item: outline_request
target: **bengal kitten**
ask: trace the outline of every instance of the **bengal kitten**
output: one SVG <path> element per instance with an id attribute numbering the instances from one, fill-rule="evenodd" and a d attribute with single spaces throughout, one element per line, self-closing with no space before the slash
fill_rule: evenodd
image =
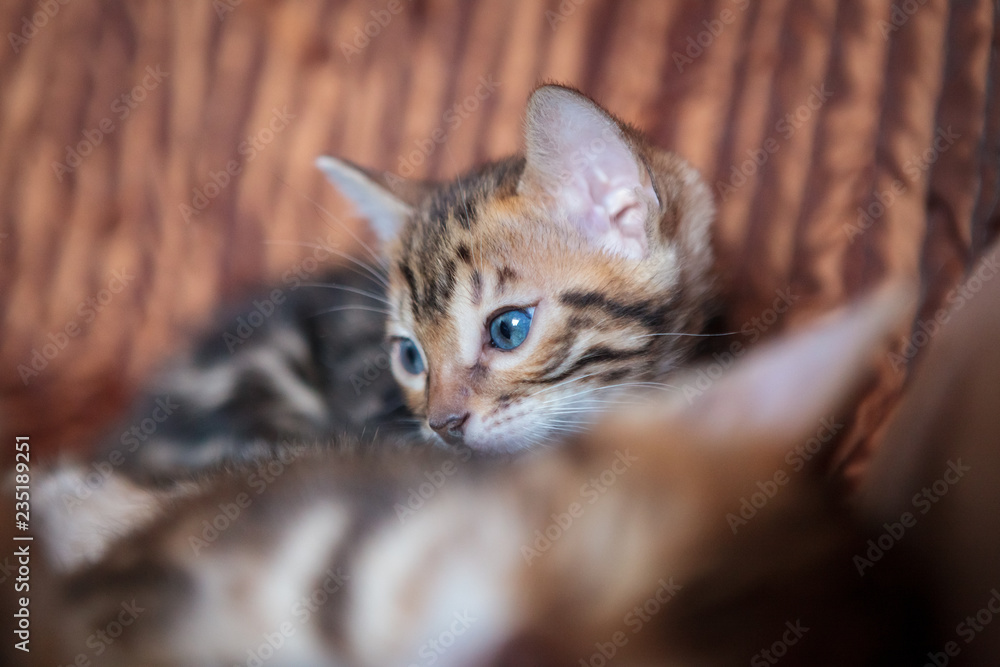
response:
<path id="1" fill-rule="evenodd" d="M 887 298 L 787 342 L 754 352 L 690 405 L 673 395 L 603 417 L 594 430 L 511 462 L 466 458 L 434 447 L 416 451 L 382 447 L 367 454 L 347 452 L 245 463 L 169 494 L 120 479 L 105 485 L 96 518 L 105 521 L 128 508 L 131 533 L 116 542 L 79 510 L 38 499 L 32 566 L 31 655 L 0 648 L 31 664 L 188 665 L 522 666 L 527 665 L 759 665 L 866 665 L 915 664 L 935 640 L 907 586 L 898 586 L 887 567 L 859 576 L 851 557 L 866 550 L 863 518 L 850 514 L 823 481 L 816 457 L 801 470 L 788 466 L 788 456 L 815 434 L 822 420 L 836 414 L 866 377 L 872 356 L 898 319 L 900 307 Z M 91 556 L 72 561 L 74 532 L 86 532 Z M 57 499 L 62 481 L 52 477 L 38 493 Z"/>
<path id="2" fill-rule="evenodd" d="M 531 94 L 525 118 L 524 155 L 496 161 L 440 186 L 405 185 L 393 191 L 385 178 L 335 158 L 321 157 L 316 164 L 371 223 L 389 260 L 388 337 L 392 344 L 392 368 L 412 411 L 421 417 L 427 436 L 482 451 L 515 453 L 577 428 L 623 390 L 660 381 L 688 357 L 704 325 L 712 281 L 709 227 L 715 213 L 709 191 L 694 169 L 677 155 L 652 146 L 642 135 L 576 90 L 547 84 Z"/>
<path id="3" fill-rule="evenodd" d="M 389 369 L 389 349 L 384 340 L 385 314 L 372 301 L 384 298 L 382 276 L 359 263 L 331 268 L 312 279 L 297 275 L 261 290 L 217 314 L 213 322 L 193 335 L 193 345 L 165 362 L 142 389 L 126 413 L 108 428 L 96 447 L 95 473 L 104 477 L 113 470 L 144 480 L 162 479 L 166 483 L 230 463 L 270 455 L 294 444 L 301 448 L 338 439 L 368 443 L 391 434 L 402 442 L 421 437 Z M 88 495 L 86 485 L 73 494 L 81 500 Z"/>

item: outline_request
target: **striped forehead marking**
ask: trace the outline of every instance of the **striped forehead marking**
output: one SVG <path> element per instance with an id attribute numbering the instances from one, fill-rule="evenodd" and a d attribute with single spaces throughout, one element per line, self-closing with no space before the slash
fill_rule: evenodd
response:
<path id="1" fill-rule="evenodd" d="M 439 187 L 423 203 L 408 223 L 402 237 L 400 270 L 409 292 L 414 316 L 418 319 L 444 315 L 447 311 L 454 294 L 458 278 L 457 273 L 459 264 L 473 266 L 473 253 L 467 240 L 469 233 L 482 233 L 477 230 L 477 220 L 484 203 L 494 198 L 514 195 L 524 164 L 523 158 L 513 158 L 495 163 Z M 476 271 L 472 276 L 473 299 L 478 302 L 482 299 L 482 274 Z M 508 282 L 516 277 L 512 269 L 498 279 L 501 283 Z"/>

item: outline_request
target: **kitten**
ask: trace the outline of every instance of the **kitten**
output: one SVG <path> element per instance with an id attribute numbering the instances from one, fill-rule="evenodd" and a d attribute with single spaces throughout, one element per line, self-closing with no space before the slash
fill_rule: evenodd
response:
<path id="1" fill-rule="evenodd" d="M 678 156 L 650 145 L 639 133 L 575 90 L 549 84 L 536 89 L 528 102 L 525 124 L 525 154 L 491 163 L 436 188 L 409 183 L 393 192 L 381 177 L 334 158 L 320 158 L 316 164 L 370 221 L 390 261 L 388 338 L 393 343 L 392 368 L 412 411 L 421 418 L 427 436 L 482 451 L 513 452 L 544 443 L 554 435 L 577 429 L 595 411 L 625 389 L 659 382 L 689 356 L 705 321 L 712 281 L 709 227 L 715 213 L 709 191 L 694 169 Z"/>
<path id="2" fill-rule="evenodd" d="M 160 518 L 109 547 L 97 563 L 54 570 L 45 556 L 68 535 L 53 531 L 52 513 L 41 512 L 32 571 L 33 664 L 64 664 L 87 659 L 110 665 L 482 665 L 676 664 L 768 664 L 778 654 L 786 665 L 912 664 L 930 642 L 919 602 L 881 570 L 859 578 L 850 557 L 865 548 L 862 526 L 821 480 L 815 459 L 800 471 L 789 471 L 787 455 L 814 433 L 821 419 L 837 412 L 867 376 L 871 357 L 902 311 L 888 294 L 872 304 L 787 342 L 752 353 L 690 406 L 675 396 L 606 416 L 592 432 L 569 439 L 563 446 L 505 463 L 433 448 L 310 456 L 273 466 L 276 460 L 238 466 L 164 502 Z M 748 519 L 742 501 L 763 493 L 762 479 L 776 488 Z M 137 488 L 109 490 L 117 496 L 143 491 Z M 745 516 L 734 530 L 733 515 Z"/>
<path id="3" fill-rule="evenodd" d="M 196 337 L 193 348 L 168 361 L 133 402 L 130 411 L 108 429 L 96 448 L 95 468 L 101 475 L 112 470 L 124 472 L 135 479 L 169 481 L 226 464 L 272 454 L 277 449 L 327 442 L 337 438 L 367 442 L 388 432 L 403 441 L 420 437 L 389 370 L 388 347 L 384 344 L 383 275 L 357 261 L 355 266 L 342 266 L 318 275 L 316 283 L 306 283 L 297 276 L 279 286 L 271 286 L 218 315 L 215 322 Z M 81 501 L 88 493 L 85 485 L 72 492 Z"/>

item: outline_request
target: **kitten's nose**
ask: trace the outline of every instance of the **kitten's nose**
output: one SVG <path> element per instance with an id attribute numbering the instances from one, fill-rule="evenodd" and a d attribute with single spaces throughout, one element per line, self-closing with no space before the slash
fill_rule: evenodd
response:
<path id="1" fill-rule="evenodd" d="M 464 428 L 469 416 L 469 412 L 459 415 L 453 414 L 443 417 L 437 417 L 429 419 L 428 424 L 434 430 L 447 442 L 452 444 L 456 444 L 462 442 Z"/>

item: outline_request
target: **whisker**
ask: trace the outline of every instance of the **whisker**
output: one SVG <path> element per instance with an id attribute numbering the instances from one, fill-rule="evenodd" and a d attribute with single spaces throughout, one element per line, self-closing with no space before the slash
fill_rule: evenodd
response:
<path id="1" fill-rule="evenodd" d="M 621 401 L 594 401 L 590 399 L 582 399 L 586 401 L 586 405 L 572 406 L 568 406 L 564 408 L 556 408 L 547 411 L 547 414 L 567 414 L 579 412 L 588 412 L 599 406 L 605 405 L 614 406 L 620 406 L 626 404 Z"/>
<path id="2" fill-rule="evenodd" d="M 283 245 L 293 245 L 321 250 L 345 259 L 364 269 L 370 274 L 370 278 L 374 278 L 382 285 L 388 289 L 389 283 L 385 275 L 382 270 L 358 259 L 351 254 L 327 247 L 317 243 L 283 240 L 265 240 L 264 244 Z"/>
<path id="3" fill-rule="evenodd" d="M 302 286 L 342 290 L 343 291 L 350 292 L 376 300 L 391 306 L 393 302 L 381 295 L 357 288 L 349 286 L 332 283 L 302 283 Z"/>
<path id="4" fill-rule="evenodd" d="M 310 317 L 317 317 L 321 315 L 347 310 L 359 310 L 379 313 L 387 316 L 391 314 L 390 310 L 360 305 L 349 305 L 343 306 L 333 307 L 319 311 L 309 316 Z"/>
<path id="5" fill-rule="evenodd" d="M 579 407 L 568 409 L 547 411 L 547 414 L 568 416 L 569 415 L 581 415 L 592 414 L 599 411 L 593 405 L 588 407 Z"/>
<path id="6" fill-rule="evenodd" d="M 546 424 L 546 428 L 556 431 L 562 431 L 568 433 L 573 432 L 578 430 L 579 422 L 573 422 L 567 419 L 552 419 Z"/>
<path id="7" fill-rule="evenodd" d="M 564 422 L 548 425 L 551 429 L 566 436 L 574 436 L 582 433 L 586 433 L 592 426 L 592 424 L 584 422 L 578 421 L 576 422 Z"/>
<path id="8" fill-rule="evenodd" d="M 570 435 L 576 434 L 584 431 L 585 429 L 565 427 L 553 424 L 549 424 L 545 427 L 547 432 L 560 433 Z"/>
<path id="9" fill-rule="evenodd" d="M 573 430 L 577 432 L 586 430 L 588 426 L 592 425 L 593 421 L 581 418 L 575 419 L 555 418 L 550 421 L 554 424 L 560 425 L 565 429 Z"/>
<path id="10" fill-rule="evenodd" d="M 533 398 L 545 393 L 551 391 L 567 384 L 580 381 L 584 379 L 598 375 L 598 373 L 593 373 L 587 374 L 580 376 L 574 377 L 560 382 L 552 386 L 544 388 L 529 395 Z"/>
<path id="11" fill-rule="evenodd" d="M 335 215 L 305 193 L 294 187 L 282 178 L 279 174 L 275 173 L 276 179 L 284 185 L 296 192 L 307 201 L 311 203 L 316 209 L 324 214 L 338 224 L 345 231 L 380 265 L 386 266 L 386 260 L 355 234 L 353 230 Z"/>
<path id="12" fill-rule="evenodd" d="M 732 331 L 734 332 L 710 333 L 705 333 L 701 334 L 695 333 L 685 333 L 675 332 L 657 333 L 645 334 L 634 337 L 639 338 L 663 336 L 692 337 L 715 337 L 735 335 L 740 332 Z"/>
<path id="13" fill-rule="evenodd" d="M 626 382 L 587 388 L 565 396 L 553 397 L 542 403 L 542 406 L 550 404 L 554 402 L 566 402 L 583 395 L 595 392 L 627 387 L 652 388 L 664 390 L 677 390 L 676 386 L 653 382 L 636 382 Z"/>

